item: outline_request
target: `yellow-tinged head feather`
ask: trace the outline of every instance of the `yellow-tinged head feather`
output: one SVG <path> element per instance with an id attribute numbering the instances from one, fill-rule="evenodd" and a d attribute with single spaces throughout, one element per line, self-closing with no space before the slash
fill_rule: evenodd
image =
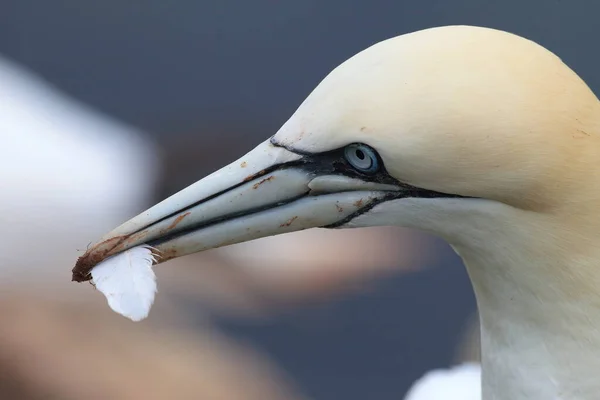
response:
<path id="1" fill-rule="evenodd" d="M 493 29 L 463 26 L 451 26 L 424 30 L 383 41 L 352 57 L 330 73 L 310 95 L 276 135 L 275 140 L 299 150 L 315 152 L 330 150 L 355 142 L 367 143 L 379 152 L 389 173 L 402 181 L 416 186 L 443 192 L 492 199 L 523 208 L 548 208 L 562 205 L 566 194 L 571 195 L 573 185 L 582 186 L 582 182 L 600 182 L 600 103 L 584 82 L 554 54 L 533 42 L 515 35 Z"/>

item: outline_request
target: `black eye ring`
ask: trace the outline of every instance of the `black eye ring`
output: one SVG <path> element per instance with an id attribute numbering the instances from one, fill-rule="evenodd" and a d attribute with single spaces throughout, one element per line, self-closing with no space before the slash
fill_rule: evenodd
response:
<path id="1" fill-rule="evenodd" d="M 344 151 L 344 155 L 348 163 L 358 171 L 369 174 L 373 174 L 379 170 L 379 160 L 377 154 L 374 149 L 364 144 L 351 144 L 346 147 Z"/>

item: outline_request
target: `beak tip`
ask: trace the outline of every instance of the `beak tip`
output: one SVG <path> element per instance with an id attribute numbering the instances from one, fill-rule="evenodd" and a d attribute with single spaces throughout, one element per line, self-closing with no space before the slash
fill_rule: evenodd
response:
<path id="1" fill-rule="evenodd" d="M 72 270 L 72 281 L 79 282 L 83 282 L 91 280 L 91 270 L 98 264 L 109 256 L 111 251 L 114 250 L 117 245 L 123 241 L 123 236 L 116 236 L 96 244 L 91 247 L 81 256 L 77 260 L 75 265 Z"/>
<path id="2" fill-rule="evenodd" d="M 84 254 L 84 255 L 78 258 L 75 265 L 72 270 L 72 282 L 84 282 L 90 280 L 91 276 L 90 271 L 93 266 L 89 261 L 90 257 L 89 258 L 89 253 Z"/>

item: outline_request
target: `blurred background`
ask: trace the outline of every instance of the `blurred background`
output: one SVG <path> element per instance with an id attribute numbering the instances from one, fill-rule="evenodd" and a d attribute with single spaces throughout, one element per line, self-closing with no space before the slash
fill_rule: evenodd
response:
<path id="1" fill-rule="evenodd" d="M 600 4 L 593 1 L 542 0 L 489 2 L 472 0 L 275 1 L 188 0 L 164 1 L 0 0 L 0 297 L 0 398 L 21 399 L 344 399 L 401 399 L 412 383 L 430 369 L 478 359 L 475 302 L 467 276 L 457 256 L 440 240 L 402 229 L 384 228 L 345 231 L 312 230 L 215 250 L 173 261 L 157 268 L 159 295 L 148 320 L 134 324 L 109 310 L 104 297 L 89 285 L 70 283 L 70 269 L 89 243 L 140 211 L 238 157 L 277 131 L 300 103 L 330 70 L 365 47 L 384 39 L 423 28 L 452 24 L 469 24 L 499 28 L 528 37 L 554 51 L 595 89 L 600 85 L 597 14 Z"/>

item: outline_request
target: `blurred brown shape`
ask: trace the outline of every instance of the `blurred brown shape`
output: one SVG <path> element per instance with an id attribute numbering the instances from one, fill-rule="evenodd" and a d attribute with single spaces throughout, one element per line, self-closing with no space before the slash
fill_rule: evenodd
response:
<path id="1" fill-rule="evenodd" d="M 97 306 L 79 307 L 69 303 L 51 302 L 22 295 L 4 295 L 0 301 L 0 398 L 23 399 L 169 399 L 260 400 L 299 399 L 284 378 L 268 366 L 260 356 L 244 346 L 232 343 L 210 328 L 198 330 L 192 334 L 185 331 L 154 327 L 145 323 L 135 324 L 120 317 L 99 311 Z"/>

